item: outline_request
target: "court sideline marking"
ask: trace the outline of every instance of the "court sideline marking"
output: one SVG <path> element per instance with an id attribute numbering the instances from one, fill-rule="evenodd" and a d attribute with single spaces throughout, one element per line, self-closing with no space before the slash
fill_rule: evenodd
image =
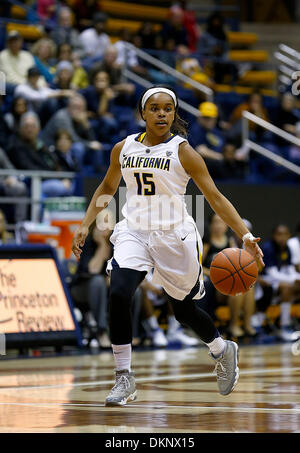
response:
<path id="1" fill-rule="evenodd" d="M 72 387 L 103 385 L 115 383 L 115 379 L 111 379 L 111 380 L 87 382 L 69 383 L 53 385 L 44 385 L 12 387 L 4 387 L 0 388 L 0 392 L 10 390 L 31 390 L 38 389 L 36 390 L 46 389 Z M 179 374 L 175 375 L 155 376 L 140 378 L 135 378 L 136 382 L 146 383 L 147 382 L 176 380 L 180 381 L 181 380 L 187 379 L 212 377 L 214 376 L 213 371 L 209 373 Z M 239 372 L 240 376 L 265 374 L 278 373 L 276 372 L 285 373 L 296 371 L 300 371 L 300 367 L 296 367 L 286 368 L 282 367 L 280 368 L 264 369 L 240 370 Z"/>
<path id="2" fill-rule="evenodd" d="M 300 408 L 261 408 L 249 407 L 215 406 L 193 406 L 161 405 L 132 404 L 131 404 L 126 404 L 126 407 L 131 408 L 139 409 L 140 408 L 153 410 L 154 409 L 181 409 L 213 411 L 234 412 L 240 412 L 265 413 L 265 412 L 278 413 L 279 412 L 287 414 L 296 414 L 300 413 Z M 87 408 L 91 407 L 98 408 L 102 408 L 106 410 L 119 410 L 123 407 L 108 408 L 102 403 L 97 404 L 93 403 L 50 403 L 48 402 L 44 404 L 42 403 L 0 402 L 0 405 L 5 406 L 26 406 L 38 408 L 48 408 L 59 407 L 63 408 L 68 407 L 80 407 Z"/>

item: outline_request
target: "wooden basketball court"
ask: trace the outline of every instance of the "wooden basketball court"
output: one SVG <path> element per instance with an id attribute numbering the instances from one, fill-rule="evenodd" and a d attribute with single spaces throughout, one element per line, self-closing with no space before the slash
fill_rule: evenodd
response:
<path id="1" fill-rule="evenodd" d="M 291 351 L 291 344 L 263 346 L 245 346 L 240 348 L 240 377 L 237 387 L 231 395 L 224 397 L 218 394 L 216 380 L 212 374 L 214 366 L 206 347 L 175 350 L 159 350 L 133 353 L 134 369 L 138 386 L 138 399 L 126 407 L 105 408 L 103 402 L 113 383 L 113 358 L 110 352 L 93 355 L 81 355 L 62 357 L 9 360 L 0 360 L 0 432 L 56 432 L 150 433 L 247 432 L 251 433 L 300 432 L 300 354 L 300 347 Z"/>

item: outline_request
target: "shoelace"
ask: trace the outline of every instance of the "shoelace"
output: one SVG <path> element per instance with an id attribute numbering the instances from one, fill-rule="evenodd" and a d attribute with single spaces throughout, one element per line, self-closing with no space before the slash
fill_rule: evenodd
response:
<path id="1" fill-rule="evenodd" d="M 130 383 L 128 378 L 124 375 L 121 375 L 116 378 L 116 382 L 110 393 L 110 396 L 120 396 L 118 395 L 122 393 L 122 391 L 126 390 L 130 387 Z"/>
<path id="2" fill-rule="evenodd" d="M 215 366 L 214 372 L 217 376 L 217 379 L 222 380 L 227 380 L 227 373 L 226 368 L 223 364 L 221 360 L 219 362 L 218 360 Z"/>

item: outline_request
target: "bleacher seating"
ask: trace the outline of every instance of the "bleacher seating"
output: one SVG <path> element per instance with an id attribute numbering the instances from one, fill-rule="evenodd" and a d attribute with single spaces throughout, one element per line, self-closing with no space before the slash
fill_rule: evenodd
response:
<path id="1" fill-rule="evenodd" d="M 168 15 L 168 8 L 157 6 L 153 6 L 143 5 L 136 3 L 128 3 L 117 1 L 106 0 L 102 0 L 100 4 L 102 11 L 110 15 L 119 17 L 134 18 L 141 20 L 158 21 L 163 21 L 167 19 Z"/>
<path id="2" fill-rule="evenodd" d="M 16 30 L 22 35 L 25 40 L 31 41 L 35 41 L 43 37 L 44 36 L 44 32 L 43 27 L 39 26 L 40 25 L 27 24 L 11 22 L 6 23 L 6 29 L 7 33 L 12 30 Z"/>

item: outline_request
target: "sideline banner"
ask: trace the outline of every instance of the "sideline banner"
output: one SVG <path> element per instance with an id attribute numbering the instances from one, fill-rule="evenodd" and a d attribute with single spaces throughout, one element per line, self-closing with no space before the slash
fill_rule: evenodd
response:
<path id="1" fill-rule="evenodd" d="M 63 278 L 55 250 L 48 246 L 32 245 L 9 245 L 0 247 L 0 333 L 5 334 L 7 346 L 13 345 L 28 346 L 59 344 L 81 343 L 80 333 L 74 316 L 72 302 Z"/>
<path id="2" fill-rule="evenodd" d="M 55 263 L 54 259 L 14 259 L 8 260 L 0 258 L 0 324 L 2 333 L 31 332 L 71 330 L 75 330 L 75 326 Z"/>

